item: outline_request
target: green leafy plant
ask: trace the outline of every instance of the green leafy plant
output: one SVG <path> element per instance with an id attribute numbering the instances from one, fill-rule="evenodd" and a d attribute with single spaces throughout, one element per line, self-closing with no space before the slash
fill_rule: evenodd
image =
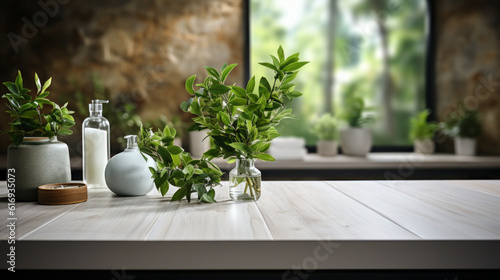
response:
<path id="1" fill-rule="evenodd" d="M 8 133 L 15 146 L 20 144 L 24 137 L 51 137 L 73 134 L 71 127 L 76 124 L 71 114 L 75 113 L 67 108 L 68 102 L 61 106 L 47 99 L 49 93 L 47 90 L 51 84 L 52 78 L 50 78 L 42 85 L 37 73 L 35 73 L 35 82 L 37 89 L 35 96 L 29 95 L 30 89 L 24 88 L 23 83 L 23 79 L 20 70 L 14 82 L 6 82 L 2 83 L 8 88 L 9 92 L 1 96 L 7 99 L 7 111 L 13 119 L 10 125 L 10 130 Z M 48 104 L 51 108 L 43 107 Z"/>
<path id="2" fill-rule="evenodd" d="M 471 110 L 467 108 L 461 103 L 459 103 L 456 110 L 452 111 L 443 122 L 439 123 L 440 128 L 443 133 L 451 137 L 476 138 L 481 134 L 482 130 L 482 125 L 480 121 L 478 112 L 475 110 Z"/>
<path id="3" fill-rule="evenodd" d="M 319 140 L 328 140 L 332 141 L 337 139 L 338 135 L 338 126 L 336 118 L 331 114 L 327 113 L 322 115 L 321 116 L 313 125 L 312 128 L 312 132 L 317 136 Z"/>
<path id="4" fill-rule="evenodd" d="M 430 112 L 427 108 L 418 114 L 410 120 L 410 132 L 409 136 L 412 141 L 417 140 L 422 140 L 431 139 L 438 130 L 438 124 L 433 121 L 428 121 L 427 119 L 430 114 Z"/>
<path id="5" fill-rule="evenodd" d="M 364 100 L 360 97 L 354 96 L 346 99 L 344 106 L 344 110 L 340 116 L 347 122 L 350 127 L 361 127 L 365 125 L 374 121 L 373 116 L 366 116 L 365 113 L 366 112 L 373 109 L 365 106 Z"/>
<path id="6" fill-rule="evenodd" d="M 153 133 L 152 129 L 144 129 L 141 125 L 138 141 L 139 148 L 146 161 L 147 159 L 144 155 L 150 156 L 155 162 L 156 168 L 150 167 L 156 188 L 164 197 L 171 186 L 179 187 L 170 200 L 174 201 L 180 200 L 185 197 L 190 203 L 192 193 L 196 192 L 198 196 L 198 200 L 204 202 L 212 203 L 216 202 L 215 197 L 215 186 L 220 185 L 220 178 L 223 174 L 218 167 L 209 161 L 202 159 L 194 159 L 180 147 L 173 144 L 174 139 L 176 134 L 176 130 L 166 125 L 164 129 Z"/>
<path id="7" fill-rule="evenodd" d="M 208 129 L 208 135 L 213 141 L 212 148 L 203 154 L 209 160 L 220 157 L 232 162 L 236 159 L 258 159 L 266 161 L 276 160 L 269 154 L 265 152 L 270 148 L 270 141 L 280 135 L 275 127 L 285 118 L 293 118 L 292 110 L 285 107 L 286 103 L 303 94 L 295 90 L 296 83 L 292 83 L 296 77 L 299 69 L 309 62 L 299 61 L 299 52 L 286 57 L 281 46 L 277 50 L 277 56 L 271 55 L 272 63 L 261 61 L 261 65 L 274 71 L 274 79 L 271 83 L 266 77 L 262 77 L 257 85 L 254 75 L 248 82 L 245 88 L 234 85 L 224 85 L 227 76 L 238 64 L 224 65 L 220 72 L 210 66 L 205 66 L 208 75 L 201 84 L 195 84 L 196 74 L 186 79 L 185 88 L 192 96 L 189 100 L 181 104 L 181 109 L 197 116 L 193 118 L 194 123 L 187 131 L 192 131 Z M 195 91 L 194 86 L 200 87 Z"/>

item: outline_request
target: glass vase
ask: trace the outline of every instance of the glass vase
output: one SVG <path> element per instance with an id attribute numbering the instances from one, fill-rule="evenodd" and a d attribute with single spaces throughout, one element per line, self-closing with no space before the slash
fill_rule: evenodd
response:
<path id="1" fill-rule="evenodd" d="M 259 199 L 261 194 L 261 172 L 255 167 L 254 163 L 254 159 L 237 159 L 235 168 L 230 171 L 229 176 L 229 188 L 230 196 L 233 201 L 255 201 Z"/>

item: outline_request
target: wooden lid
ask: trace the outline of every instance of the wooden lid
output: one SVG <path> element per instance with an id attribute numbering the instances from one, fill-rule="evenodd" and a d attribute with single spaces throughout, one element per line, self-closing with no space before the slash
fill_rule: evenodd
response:
<path id="1" fill-rule="evenodd" d="M 38 187 L 38 201 L 40 204 L 57 205 L 79 203 L 87 201 L 87 185 L 83 183 L 58 183 L 56 184 L 51 184 L 45 185 Z"/>

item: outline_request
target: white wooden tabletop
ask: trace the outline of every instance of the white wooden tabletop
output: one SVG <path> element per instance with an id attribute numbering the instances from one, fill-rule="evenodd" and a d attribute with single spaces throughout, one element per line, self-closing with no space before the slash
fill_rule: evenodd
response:
<path id="1" fill-rule="evenodd" d="M 216 189 L 216 204 L 170 202 L 175 187 L 163 198 L 155 189 L 146 196 L 132 197 L 118 197 L 107 189 L 90 189 L 87 202 L 77 204 L 53 206 L 29 202 L 15 202 L 16 227 L 15 234 L 19 266 L 27 268 L 101 268 L 126 267 L 140 269 L 163 268 L 181 269 L 188 268 L 239 268 L 289 268 L 309 257 L 313 257 L 320 247 L 331 255 L 324 261 L 315 260 L 320 268 L 500 268 L 500 180 L 428 181 L 389 181 L 264 181 L 260 201 L 238 203 L 230 201 L 226 182 Z M 1 202 L 0 219 L 6 224 L 9 217 L 6 183 L 1 181 L 0 190 Z M 6 247 L 10 231 L 6 225 L 0 227 L 1 246 Z M 194 256 L 205 257 L 203 262 L 182 262 Z M 159 254 L 170 262 L 156 260 Z M 59 262 L 50 261 L 50 257 L 58 257 Z"/>

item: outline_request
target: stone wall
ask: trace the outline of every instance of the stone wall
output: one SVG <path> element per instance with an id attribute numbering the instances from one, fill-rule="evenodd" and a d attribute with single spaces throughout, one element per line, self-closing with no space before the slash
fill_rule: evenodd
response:
<path id="1" fill-rule="evenodd" d="M 439 120 L 443 120 L 457 102 L 464 102 L 469 108 L 478 110 L 482 118 L 483 128 L 483 133 L 478 140 L 478 153 L 500 155 L 500 2 L 480 0 L 475 1 L 459 0 L 441 0 L 433 1 L 436 11 L 436 61 L 435 72 L 437 116 Z M 453 152 L 453 146 L 450 140 L 440 146 L 440 150 L 446 152 Z"/>
<path id="2" fill-rule="evenodd" d="M 200 78 L 196 81 L 201 83 L 206 74 L 203 66 L 208 65 L 218 69 L 226 62 L 239 64 L 228 78 L 228 83 L 243 83 L 244 29 L 242 13 L 242 0 L 137 0 L 98 0 L 80 1 L 58 0 L 26 1 L 7 0 L 2 2 L 0 14 L 0 33 L 1 37 L 0 54 L 1 60 L 0 81 L 14 81 L 18 69 L 22 71 L 26 87 L 34 88 L 33 76 L 36 71 L 43 81 L 52 75 L 51 101 L 69 101 L 69 107 L 76 111 L 77 123 L 74 128 L 75 134 L 64 139 L 70 146 L 73 156 L 78 154 L 80 138 L 81 123 L 87 115 L 88 102 L 95 97 L 106 97 L 116 102 L 129 102 L 137 106 L 137 112 L 143 121 L 151 121 L 163 116 L 171 119 L 177 116 L 189 122 L 189 117 L 179 109 L 179 104 L 190 97 L 184 89 L 184 79 L 196 73 Z M 4 154 L 10 141 L 4 133 L 1 137 L 0 150 Z M 8 116 L 1 110 L 1 129 L 8 128 Z M 122 149 L 112 142 L 112 149 L 116 151 Z"/>

